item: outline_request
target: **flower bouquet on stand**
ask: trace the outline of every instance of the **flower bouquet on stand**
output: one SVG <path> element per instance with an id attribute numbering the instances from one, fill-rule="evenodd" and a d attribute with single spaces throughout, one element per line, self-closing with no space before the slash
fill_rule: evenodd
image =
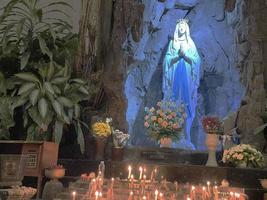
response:
<path id="1" fill-rule="evenodd" d="M 122 160 L 123 158 L 124 152 L 124 148 L 126 145 L 129 139 L 129 134 L 123 132 L 117 129 L 112 132 L 113 141 L 112 156 L 112 160 Z"/>
<path id="2" fill-rule="evenodd" d="M 223 132 L 223 126 L 221 120 L 216 116 L 204 116 L 202 120 L 202 125 L 206 133 L 206 145 L 208 149 L 209 153 L 208 159 L 206 165 L 209 166 L 218 166 L 216 158 L 216 151 L 218 143 L 218 135 L 222 134 Z"/>
<path id="3" fill-rule="evenodd" d="M 264 166 L 264 159 L 262 153 L 256 149 L 251 146 L 247 144 L 241 144 L 236 146 L 235 146 L 227 150 L 224 150 L 223 158 L 222 161 L 227 164 L 234 166 L 241 167 L 248 167 L 246 166 L 258 167 L 260 168 Z"/>
<path id="4" fill-rule="evenodd" d="M 106 118 L 106 122 L 102 121 L 95 122 L 92 126 L 92 131 L 95 137 L 96 141 L 96 155 L 95 159 L 98 160 L 103 160 L 104 158 L 105 147 L 107 142 L 107 138 L 111 135 L 112 131 L 111 125 L 110 125 L 112 121 L 112 118 Z"/>
<path id="5" fill-rule="evenodd" d="M 182 103 L 179 107 L 175 102 L 167 101 L 161 101 L 157 103 L 157 107 L 155 109 L 154 107 L 150 108 L 145 107 L 145 119 L 144 126 L 147 128 L 149 136 L 156 141 L 161 144 L 161 147 L 171 147 L 171 144 L 173 140 L 179 140 L 181 137 L 183 128 L 185 124 L 186 115 L 184 106 Z"/>

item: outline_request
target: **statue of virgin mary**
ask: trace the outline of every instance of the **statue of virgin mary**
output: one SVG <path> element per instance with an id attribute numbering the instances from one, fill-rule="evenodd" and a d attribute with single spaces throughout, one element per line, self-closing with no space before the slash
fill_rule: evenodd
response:
<path id="1" fill-rule="evenodd" d="M 199 84 L 199 78 L 200 58 L 197 51 L 196 47 L 190 35 L 189 27 L 187 21 L 184 19 L 179 19 L 177 23 L 173 38 L 170 42 L 168 48 L 163 64 L 164 69 L 163 78 L 163 88 L 164 100 L 176 101 L 177 105 L 184 104 L 187 116 L 185 125 L 184 130 L 184 138 L 189 146 L 191 145 L 192 149 L 195 147 L 191 144 L 191 134 L 190 134 L 192 123 L 194 119 L 196 111 L 197 101 L 197 91 Z M 184 147 L 187 148 L 191 147 Z"/>

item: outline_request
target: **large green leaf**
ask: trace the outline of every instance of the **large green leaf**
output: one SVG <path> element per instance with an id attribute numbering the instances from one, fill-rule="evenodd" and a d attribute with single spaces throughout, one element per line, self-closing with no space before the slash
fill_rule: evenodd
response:
<path id="1" fill-rule="evenodd" d="M 49 82 L 45 82 L 44 85 L 44 89 L 45 87 L 46 91 L 50 92 L 52 94 L 56 93 L 54 91 L 54 89 L 51 83 Z"/>
<path id="2" fill-rule="evenodd" d="M 89 91 L 84 87 L 82 85 L 79 89 L 79 91 L 85 94 L 85 95 L 89 95 Z"/>
<path id="3" fill-rule="evenodd" d="M 37 103 L 38 97 L 40 93 L 40 90 L 38 89 L 36 89 L 32 91 L 29 97 L 30 101 L 33 106 Z"/>
<path id="4" fill-rule="evenodd" d="M 39 99 L 38 104 L 38 109 L 40 114 L 44 119 L 46 115 L 48 110 L 48 104 L 46 99 L 42 97 L 43 98 Z"/>
<path id="5" fill-rule="evenodd" d="M 23 73 L 19 73 L 15 74 L 15 76 L 23 80 L 27 81 L 36 82 L 40 83 L 40 81 L 37 76 L 32 73 L 28 72 L 21 72 Z"/>
<path id="6" fill-rule="evenodd" d="M 47 79 L 49 82 L 54 75 L 55 68 L 53 62 L 50 62 L 49 66 L 47 70 Z"/>
<path id="7" fill-rule="evenodd" d="M 81 127 L 80 123 L 78 121 L 77 124 L 77 139 L 79 146 L 80 144 L 80 149 L 82 153 L 83 154 L 85 150 L 85 146 L 83 133 Z"/>
<path id="8" fill-rule="evenodd" d="M 52 103 L 52 106 L 54 110 L 57 114 L 57 115 L 61 116 L 62 114 L 62 107 L 60 103 L 56 100 L 55 99 Z"/>
<path id="9" fill-rule="evenodd" d="M 58 144 L 60 144 L 61 138 L 62 140 L 63 128 L 63 123 L 57 120 L 56 119 L 54 131 L 55 138 L 55 142 Z"/>
<path id="10" fill-rule="evenodd" d="M 28 61 L 30 57 L 31 53 L 28 51 L 26 52 L 24 52 L 21 57 L 21 69 L 24 69 L 28 63 Z"/>
<path id="11" fill-rule="evenodd" d="M 61 96 L 57 98 L 58 102 L 60 102 L 63 106 L 71 108 L 72 106 L 73 108 L 73 102 L 67 98 L 62 96 Z"/>
<path id="12" fill-rule="evenodd" d="M 80 106 L 77 104 L 75 104 L 74 107 L 74 114 L 75 118 L 78 118 L 76 119 L 80 118 Z"/>
<path id="13" fill-rule="evenodd" d="M 27 92 L 31 91 L 36 85 L 35 83 L 29 82 L 31 83 L 26 83 L 24 84 L 19 88 L 18 95 L 20 95 Z"/>
<path id="14" fill-rule="evenodd" d="M 57 77 L 59 78 L 55 78 L 51 80 L 51 83 L 55 84 L 59 84 L 64 83 L 67 81 L 67 78 L 61 77 Z"/>
<path id="15" fill-rule="evenodd" d="M 40 47 L 43 54 L 44 54 L 48 55 L 51 60 L 52 60 L 52 52 L 50 52 L 49 48 L 48 48 L 45 40 L 40 36 L 38 38 Z"/>

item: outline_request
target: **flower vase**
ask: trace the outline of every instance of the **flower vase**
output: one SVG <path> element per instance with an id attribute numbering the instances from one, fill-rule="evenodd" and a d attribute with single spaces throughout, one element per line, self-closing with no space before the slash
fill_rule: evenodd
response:
<path id="1" fill-rule="evenodd" d="M 170 138 L 161 138 L 160 141 L 160 147 L 163 148 L 161 147 L 166 148 L 171 148 L 172 143 L 172 139 Z"/>
<path id="2" fill-rule="evenodd" d="M 46 182 L 46 183 L 43 190 L 42 195 L 42 199 L 51 200 L 55 199 L 57 194 L 64 190 L 63 184 L 57 179 L 63 178 L 65 174 L 65 169 L 63 168 L 56 168 L 54 169 L 45 169 L 45 175 L 46 177 L 51 179 L 50 181 Z"/>
<path id="3" fill-rule="evenodd" d="M 96 137 L 96 152 L 95 159 L 98 160 L 103 160 L 104 158 L 105 148 L 107 141 L 107 137 Z"/>
<path id="4" fill-rule="evenodd" d="M 124 152 L 124 147 L 112 147 L 112 160 L 116 161 L 120 161 L 123 160 Z"/>
<path id="5" fill-rule="evenodd" d="M 218 143 L 218 135 L 215 133 L 212 134 L 208 133 L 206 135 L 206 145 L 208 149 L 208 159 L 206 163 L 206 166 L 218 166 L 216 158 L 216 151 Z"/>

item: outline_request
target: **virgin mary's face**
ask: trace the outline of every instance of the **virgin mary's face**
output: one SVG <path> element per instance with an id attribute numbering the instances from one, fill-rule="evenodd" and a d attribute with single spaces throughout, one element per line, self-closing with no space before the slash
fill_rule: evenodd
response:
<path id="1" fill-rule="evenodd" d="M 180 23 L 178 27 L 178 34 L 181 35 L 185 34 L 186 30 L 186 27 L 185 23 Z"/>

